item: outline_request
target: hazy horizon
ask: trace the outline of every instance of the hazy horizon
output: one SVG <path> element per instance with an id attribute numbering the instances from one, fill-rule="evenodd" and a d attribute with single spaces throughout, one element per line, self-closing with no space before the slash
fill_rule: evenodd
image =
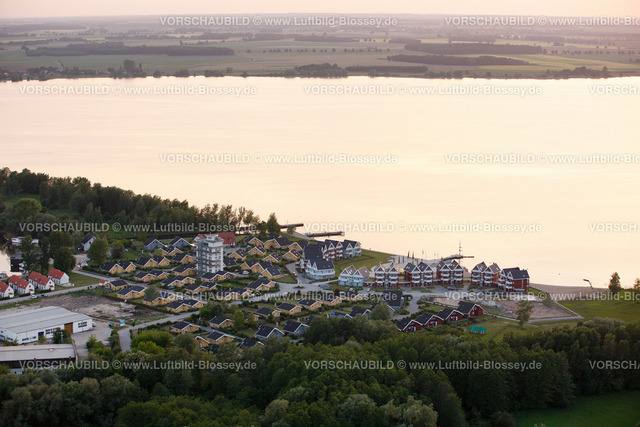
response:
<path id="1" fill-rule="evenodd" d="M 331 0 L 326 1 L 321 4 L 303 4 L 289 0 L 281 0 L 259 5 L 255 2 L 247 1 L 231 4 L 213 4 L 204 0 L 197 0 L 186 3 L 163 0 L 149 4 L 119 0 L 103 4 L 87 3 L 68 0 L 63 0 L 53 3 L 40 0 L 26 0 L 19 2 L 0 2 L 0 19 L 38 18 L 92 17 L 107 16 L 139 16 L 201 14 L 251 14 L 306 13 L 381 14 L 404 14 L 427 15 L 451 14 L 488 15 L 538 15 L 561 16 L 640 16 L 640 6 L 632 0 L 594 0 L 560 3 L 549 0 L 544 0 L 531 4 L 520 4 L 505 0 L 496 0 L 480 3 L 470 0 L 454 0 L 443 4 L 431 5 L 415 0 L 402 0 L 391 3 L 376 1 L 348 3 Z"/>

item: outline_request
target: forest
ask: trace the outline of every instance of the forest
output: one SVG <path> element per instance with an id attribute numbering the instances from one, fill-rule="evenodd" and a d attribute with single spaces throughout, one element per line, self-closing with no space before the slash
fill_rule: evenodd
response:
<path id="1" fill-rule="evenodd" d="M 107 223 L 116 221 L 122 224 L 155 225 L 160 226 L 168 224 L 207 224 L 227 226 L 231 228 L 243 225 L 261 225 L 260 217 L 252 211 L 243 207 L 235 208 L 229 205 L 221 205 L 217 203 L 208 204 L 202 208 L 191 205 L 186 201 L 170 200 L 147 194 L 142 195 L 116 187 L 92 183 L 85 177 L 52 177 L 44 173 L 38 173 L 25 169 L 19 172 L 5 168 L 0 170 L 0 197 L 8 198 L 21 197 L 15 204 L 6 207 L 0 198 L 0 228 L 4 233 L 21 234 L 20 224 L 29 223 L 49 224 L 54 223 Z M 32 235 L 34 239 L 43 235 Z"/>
<path id="2" fill-rule="evenodd" d="M 1 425 L 132 425 L 177 426 L 181 425 L 348 426 L 459 426 L 472 425 L 503 426 L 515 425 L 512 411 L 569 406 L 575 396 L 600 394 L 618 390 L 637 390 L 640 386 L 640 372 L 636 370 L 590 370 L 590 360 L 640 360 L 640 327 L 607 320 L 597 320 L 527 334 L 510 334 L 501 342 L 486 341 L 454 326 L 411 334 L 397 333 L 387 322 L 359 317 L 355 319 L 315 319 L 302 342 L 297 344 L 287 339 L 270 339 L 239 354 L 236 345 L 223 344 L 215 355 L 198 350 L 192 336 L 185 334 L 173 338 L 169 333 L 158 330 L 143 331 L 132 340 L 132 352 L 119 353 L 117 344 L 112 348 L 92 344 L 90 360 L 110 361 L 108 369 L 86 369 L 82 367 L 17 375 L 5 372 L 0 375 Z M 415 362 L 484 361 L 538 363 L 541 369 L 432 369 L 416 366 Z M 254 369 L 168 369 L 138 368 L 136 363 L 160 366 L 171 361 L 253 362 Z M 310 361 L 371 361 L 394 362 L 392 369 L 314 369 Z"/>

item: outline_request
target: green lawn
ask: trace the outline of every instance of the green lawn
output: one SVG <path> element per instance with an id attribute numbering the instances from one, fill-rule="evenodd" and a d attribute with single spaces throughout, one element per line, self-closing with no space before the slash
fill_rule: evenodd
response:
<path id="1" fill-rule="evenodd" d="M 76 286 L 82 286 L 98 284 L 99 283 L 99 279 L 81 274 L 72 272 L 69 275 L 70 282 L 74 284 Z"/>
<path id="2" fill-rule="evenodd" d="M 575 300 L 561 301 L 562 305 L 574 311 L 586 319 L 590 319 L 598 317 L 603 318 L 611 318 L 630 323 L 640 322 L 640 304 L 637 300 L 633 301 L 634 294 L 628 290 L 618 293 L 618 300 Z"/>
<path id="3" fill-rule="evenodd" d="M 624 426 L 633 427 L 640 419 L 640 391 L 627 391 L 600 396 L 578 397 L 569 408 L 565 409 L 531 410 L 514 413 L 518 426 L 526 427 L 539 426 L 553 427 L 557 426 L 566 427 L 615 426 Z"/>
<path id="4" fill-rule="evenodd" d="M 385 264 L 392 255 L 385 253 L 367 250 L 362 250 L 362 255 L 359 257 L 339 260 L 334 263 L 336 275 L 337 277 L 347 266 L 353 265 L 357 268 L 364 266 L 370 269 L 381 262 Z"/>

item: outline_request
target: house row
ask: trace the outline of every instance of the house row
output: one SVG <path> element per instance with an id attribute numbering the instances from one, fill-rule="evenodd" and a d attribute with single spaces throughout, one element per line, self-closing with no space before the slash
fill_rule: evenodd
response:
<path id="1" fill-rule="evenodd" d="M 169 276 L 168 272 L 156 269 L 149 271 L 141 271 L 137 273 L 133 276 L 133 280 L 141 282 L 146 283 L 153 281 L 161 280 L 165 279 Z"/>
<path id="2" fill-rule="evenodd" d="M 174 313 L 178 313 L 200 308 L 204 305 L 203 301 L 192 299 L 183 299 L 181 300 L 177 300 L 173 301 L 166 305 L 167 310 Z"/>
<path id="3" fill-rule="evenodd" d="M 116 262 L 106 262 L 101 266 L 101 270 L 107 273 L 112 274 L 124 274 L 131 273 L 136 270 L 136 264 L 130 261 L 125 260 L 121 260 Z"/>
<path id="4" fill-rule="evenodd" d="M 455 323 L 468 318 L 483 316 L 484 312 L 482 307 L 473 303 L 465 301 L 461 301 L 457 308 L 446 308 L 435 314 L 422 314 L 414 319 L 406 318 L 397 321 L 396 324 L 399 332 L 415 332 L 427 328 L 441 326 L 444 322 Z"/>
<path id="5" fill-rule="evenodd" d="M 37 272 L 31 272 L 28 277 L 27 280 L 33 285 L 36 290 L 51 291 L 55 290 L 55 282 L 49 277 L 41 274 Z"/>
<path id="6" fill-rule="evenodd" d="M 300 263 L 302 271 L 306 272 L 309 260 L 318 259 L 323 259 L 327 261 L 334 261 L 347 258 L 352 258 L 361 256 L 361 246 L 359 242 L 348 240 L 344 240 L 343 242 L 327 239 L 325 241 L 313 244 L 309 243 L 302 248 Z M 297 248 L 289 248 L 293 249 L 297 250 Z"/>
<path id="7" fill-rule="evenodd" d="M 140 257 L 135 264 L 137 268 L 144 269 L 163 267 L 167 267 L 171 264 L 171 260 L 164 256 L 160 255 L 156 255 L 151 257 Z"/>
<path id="8" fill-rule="evenodd" d="M 501 270 L 495 262 L 488 267 L 483 261 L 472 268 L 471 277 L 471 284 L 476 286 L 487 287 L 497 287 L 502 290 L 507 291 L 528 292 L 529 288 L 529 276 L 528 271 L 518 267 Z"/>

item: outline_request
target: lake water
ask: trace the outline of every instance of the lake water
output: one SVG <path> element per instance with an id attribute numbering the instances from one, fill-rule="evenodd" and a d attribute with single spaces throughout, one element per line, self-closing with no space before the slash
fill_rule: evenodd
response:
<path id="1" fill-rule="evenodd" d="M 360 240 L 365 248 L 432 258 L 457 253 L 461 243 L 463 254 L 476 256 L 462 264 L 470 268 L 480 260 L 497 262 L 501 267 L 518 266 L 529 269 L 533 282 L 570 285 L 589 279 L 596 285 L 604 285 L 613 271 L 619 272 L 626 287 L 640 274 L 638 264 L 640 229 L 640 173 L 639 79 L 547 81 L 519 80 L 471 80 L 453 81 L 356 77 L 340 80 L 261 78 L 181 79 L 91 80 L 0 83 L 0 96 L 6 108 L 0 118 L 2 133 L 2 166 L 43 171 L 53 175 L 86 176 L 93 181 L 170 198 L 186 199 L 199 206 L 216 202 L 251 208 L 263 218 L 275 210 L 281 222 L 305 222 L 308 231 L 347 229 L 346 238 Z M 355 156 L 376 156 L 380 164 L 372 165 Z M 573 154 L 583 157 L 562 160 L 554 155 Z"/>

